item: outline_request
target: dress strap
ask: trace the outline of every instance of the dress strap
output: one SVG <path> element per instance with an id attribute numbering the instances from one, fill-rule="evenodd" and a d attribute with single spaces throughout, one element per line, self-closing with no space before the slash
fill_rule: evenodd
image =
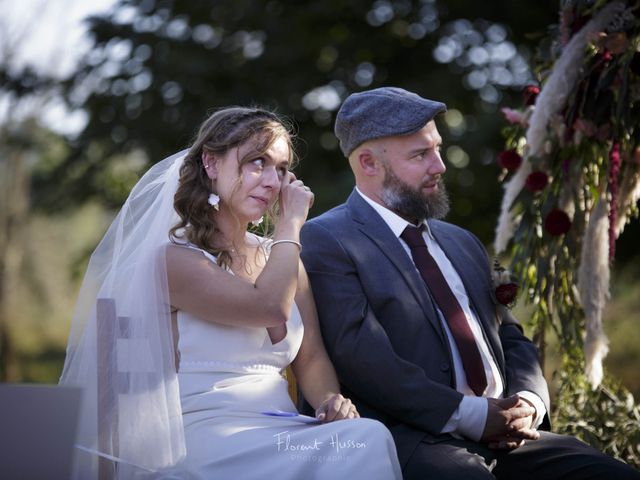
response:
<path id="1" fill-rule="evenodd" d="M 183 243 L 179 243 L 175 242 L 177 243 L 171 243 L 174 245 L 195 250 L 201 253 L 214 263 L 218 264 L 217 263 L 217 258 L 216 256 L 197 246 L 193 244 L 188 242 Z"/>

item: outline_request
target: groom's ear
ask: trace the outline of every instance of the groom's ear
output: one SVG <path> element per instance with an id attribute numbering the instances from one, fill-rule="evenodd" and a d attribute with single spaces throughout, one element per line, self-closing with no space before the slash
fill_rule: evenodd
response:
<path id="1" fill-rule="evenodd" d="M 362 172 L 367 176 L 378 176 L 382 167 L 381 162 L 370 148 L 361 148 L 356 154 L 356 160 L 359 167 Z"/>

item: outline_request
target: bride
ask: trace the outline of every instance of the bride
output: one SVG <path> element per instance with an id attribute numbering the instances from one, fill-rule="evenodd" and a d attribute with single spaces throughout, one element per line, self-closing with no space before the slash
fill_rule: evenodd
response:
<path id="1" fill-rule="evenodd" d="M 74 315 L 61 383 L 84 387 L 83 404 L 78 438 L 75 471 L 78 478 L 96 477 L 99 463 L 102 477 L 105 465 L 113 466 L 108 475 L 124 478 L 350 478 L 392 479 L 401 477 L 393 440 L 384 426 L 373 420 L 361 419 L 351 401 L 340 394 L 338 380 L 323 346 L 311 290 L 300 260 L 299 233 L 314 197 L 309 188 L 289 171 L 293 160 L 292 140 L 287 127 L 275 114 L 261 109 L 233 107 L 216 111 L 203 123 L 191 148 L 157 163 L 138 183 L 91 258 Z M 106 334 L 119 329 L 97 326 L 96 300 L 114 299 L 118 316 L 129 318 L 126 341 Z M 289 396 L 283 371 L 290 365 L 306 401 L 315 409 L 315 417 L 300 416 Z M 103 370 L 98 352 L 107 348 L 131 374 Z M 270 239 L 249 232 L 248 227 L 275 219 Z"/>

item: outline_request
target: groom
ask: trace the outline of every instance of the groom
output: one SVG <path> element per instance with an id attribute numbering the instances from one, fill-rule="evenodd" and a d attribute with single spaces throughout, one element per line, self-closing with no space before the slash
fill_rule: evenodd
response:
<path id="1" fill-rule="evenodd" d="M 386 87 L 353 94 L 346 99 L 336 116 L 335 133 L 354 173 L 356 186 L 347 202 L 306 223 L 302 231 L 302 258 L 311 280 L 325 342 L 345 392 L 355 403 L 362 416 L 380 419 L 393 433 L 405 479 L 510 478 L 640 478 L 637 472 L 570 437 L 537 430 L 548 426 L 549 396 L 535 347 L 524 335 L 515 318 L 492 301 L 490 267 L 483 245 L 470 232 L 440 220 L 448 212 L 448 200 L 442 179 L 445 169 L 440 153 L 441 140 L 434 119 L 447 106 L 399 88 Z"/>

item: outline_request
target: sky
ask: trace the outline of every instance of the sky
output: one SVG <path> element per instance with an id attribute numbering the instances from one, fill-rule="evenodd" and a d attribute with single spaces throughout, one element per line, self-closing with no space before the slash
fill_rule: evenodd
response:
<path id="1" fill-rule="evenodd" d="M 63 78 L 72 71 L 79 57 L 91 47 L 83 20 L 89 15 L 108 11 L 116 0 L 0 0 L 0 61 L 11 66 L 15 72 L 29 65 L 42 73 L 58 78 Z M 81 128 L 84 116 L 80 113 L 73 114 L 67 111 L 60 101 L 53 100 L 46 105 L 42 114 L 44 123 L 60 133 L 71 133 Z M 0 121 L 5 120 L 8 115 L 29 115 L 29 109 L 39 108 L 38 102 L 25 102 L 19 107 L 25 111 L 16 112 L 10 111 L 6 99 L 0 98 Z"/>

